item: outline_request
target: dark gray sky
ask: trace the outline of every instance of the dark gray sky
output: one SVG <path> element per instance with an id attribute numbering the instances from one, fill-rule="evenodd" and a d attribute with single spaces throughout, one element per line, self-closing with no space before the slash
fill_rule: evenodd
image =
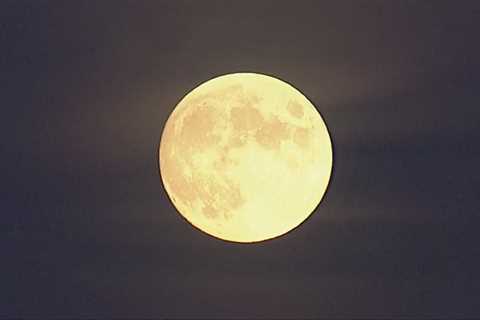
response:
<path id="1" fill-rule="evenodd" d="M 476 1 L 145 1 L 5 1 L 0 2 L 0 90 L 1 118 L 0 241 L 0 317 L 56 316 L 208 317 L 390 317 L 480 317 L 480 267 L 480 180 L 478 140 L 480 136 L 480 41 L 480 3 Z M 198 84 L 217 75 L 246 70 L 274 75 L 293 84 L 313 101 L 329 126 L 334 144 L 334 173 L 327 195 L 311 217 L 292 233 L 254 246 L 222 242 L 196 231 L 177 214 L 163 190 L 158 173 L 157 150 L 163 124 L 180 98 Z"/>

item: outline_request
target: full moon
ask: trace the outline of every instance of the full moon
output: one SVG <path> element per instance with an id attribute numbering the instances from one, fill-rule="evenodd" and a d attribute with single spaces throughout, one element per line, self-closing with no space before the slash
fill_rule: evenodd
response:
<path id="1" fill-rule="evenodd" d="M 217 77 L 203 83 L 184 96 L 168 118 L 161 136 L 159 154 L 160 174 L 165 189 L 174 206 L 184 218 L 197 228 L 210 235 L 224 240 L 238 242 L 257 242 L 283 235 L 301 224 L 317 207 L 326 191 L 331 174 L 333 157 L 331 140 L 325 122 L 313 104 L 298 90 L 288 83 L 270 76 L 254 73 L 235 73 Z"/>

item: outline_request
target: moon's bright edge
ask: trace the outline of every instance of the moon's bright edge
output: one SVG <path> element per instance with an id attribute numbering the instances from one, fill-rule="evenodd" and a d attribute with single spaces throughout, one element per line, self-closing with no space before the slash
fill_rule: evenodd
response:
<path id="1" fill-rule="evenodd" d="M 222 76 L 209 80 L 188 93 L 178 104 L 166 122 L 160 142 L 159 159 L 162 182 L 168 195 L 176 209 L 195 227 L 217 238 L 238 242 L 256 242 L 276 237 L 286 233 L 300 224 L 310 215 L 320 202 L 327 188 L 332 169 L 332 144 L 325 122 L 311 102 L 300 92 L 289 84 L 273 77 L 254 73 L 236 73 Z"/>

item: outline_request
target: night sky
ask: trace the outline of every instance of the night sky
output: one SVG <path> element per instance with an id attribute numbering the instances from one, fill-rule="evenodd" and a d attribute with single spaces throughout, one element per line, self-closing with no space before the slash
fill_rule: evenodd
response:
<path id="1" fill-rule="evenodd" d="M 0 250 L 0 317 L 224 317 L 349 317 L 480 317 L 480 274 L 480 88 L 480 2 L 476 1 L 199 1 L 22 1 L 0 0 L 0 103 L 1 107 Z M 199 84 L 217 75 L 243 71 L 271 74 L 296 86 L 315 104 L 328 125 L 334 145 L 334 169 L 330 187 L 318 208 L 302 226 L 280 238 L 252 245 L 225 242 L 197 231 L 177 213 L 161 185 L 157 157 L 160 134 L 166 119 L 182 96 Z"/>

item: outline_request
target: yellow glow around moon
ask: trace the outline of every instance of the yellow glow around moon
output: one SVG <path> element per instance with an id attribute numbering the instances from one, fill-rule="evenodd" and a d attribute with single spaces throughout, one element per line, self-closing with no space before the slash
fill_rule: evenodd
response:
<path id="1" fill-rule="evenodd" d="M 168 119 L 161 137 L 159 157 L 161 175 L 165 190 L 176 208 L 191 224 L 210 235 L 226 240 L 238 242 L 254 242 L 269 239 L 286 233 L 300 224 L 308 217 L 320 202 L 326 190 L 332 170 L 332 146 L 327 128 L 321 116 L 309 100 L 291 85 L 270 76 L 252 73 L 236 73 L 217 77 L 202 84 L 187 94 L 178 104 Z"/>

